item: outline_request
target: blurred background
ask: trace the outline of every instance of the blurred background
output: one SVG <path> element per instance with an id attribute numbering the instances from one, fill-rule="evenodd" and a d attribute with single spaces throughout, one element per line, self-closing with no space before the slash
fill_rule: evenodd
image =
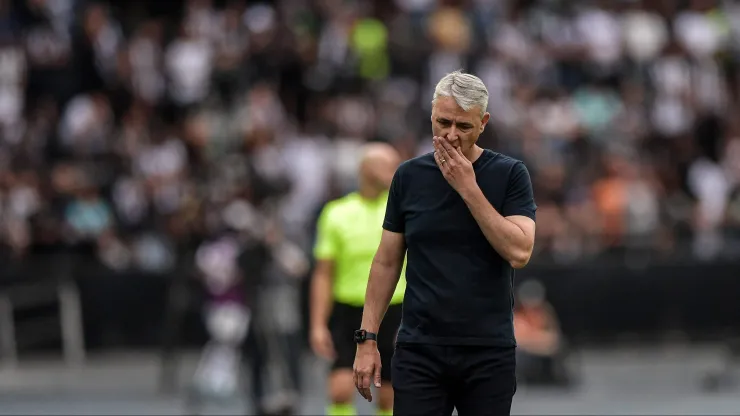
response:
<path id="1" fill-rule="evenodd" d="M 324 203 L 355 189 L 358 149 L 369 140 L 391 142 L 407 159 L 431 150 L 429 117 L 434 84 L 447 72 L 462 69 L 480 76 L 489 88 L 491 121 L 478 144 L 525 161 L 532 175 L 539 214 L 533 263 L 517 274 L 516 328 L 522 354 L 514 414 L 738 414 L 740 387 L 733 382 L 740 363 L 740 65 L 740 2 L 703 0 L 198 0 L 174 1 L 0 0 L 0 388 L 0 413 L 7 414 L 290 414 L 319 414 L 324 410 L 326 364 L 312 356 L 306 342 L 306 302 L 315 220 Z"/>

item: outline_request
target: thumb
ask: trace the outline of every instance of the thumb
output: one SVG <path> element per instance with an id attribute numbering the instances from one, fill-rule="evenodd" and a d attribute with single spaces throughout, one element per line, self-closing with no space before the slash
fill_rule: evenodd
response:
<path id="1" fill-rule="evenodd" d="M 377 364 L 375 367 L 374 381 L 374 385 L 378 388 L 382 387 L 381 386 L 381 365 Z"/>

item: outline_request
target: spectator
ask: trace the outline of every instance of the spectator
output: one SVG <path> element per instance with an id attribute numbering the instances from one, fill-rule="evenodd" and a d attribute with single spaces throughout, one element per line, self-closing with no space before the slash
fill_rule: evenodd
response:
<path id="1" fill-rule="evenodd" d="M 371 0 L 264 2 L 190 0 L 179 5 L 112 1 L 83 5 L 71 0 L 23 0 L 9 12 L 0 1 L 0 244 L 18 260 L 31 258 L 37 245 L 58 244 L 97 249 L 107 267 L 119 270 L 172 270 L 212 236 L 210 227 L 224 208 L 239 200 L 273 223 L 280 242 L 270 283 L 293 289 L 311 244 L 311 223 L 322 202 L 354 187 L 357 150 L 370 139 L 393 143 L 408 157 L 430 150 L 428 83 L 461 67 L 482 77 L 490 92 L 491 119 L 481 143 L 524 160 L 530 169 L 540 211 L 536 261 L 568 262 L 596 258 L 625 249 L 686 253 L 706 259 L 732 255 L 740 239 L 740 130 L 735 116 L 740 105 L 739 60 L 740 8 L 733 2 L 579 1 L 468 1 L 396 0 L 381 8 Z"/>
<path id="2" fill-rule="evenodd" d="M 535 280 L 530 280 L 521 284 L 517 291 L 517 304 L 514 315 L 514 324 L 518 347 L 517 352 L 518 371 L 523 382 L 529 384 L 567 385 L 571 379 L 565 365 L 566 351 L 565 342 L 563 338 L 555 312 L 545 298 L 545 290 L 541 283 Z"/>

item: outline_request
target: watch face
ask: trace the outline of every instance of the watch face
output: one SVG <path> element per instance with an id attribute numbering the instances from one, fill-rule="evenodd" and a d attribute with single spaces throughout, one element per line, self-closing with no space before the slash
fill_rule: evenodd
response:
<path id="1" fill-rule="evenodd" d="M 366 339 L 366 331 L 362 330 L 356 330 L 354 334 L 354 336 L 355 342 L 360 343 L 365 341 Z"/>

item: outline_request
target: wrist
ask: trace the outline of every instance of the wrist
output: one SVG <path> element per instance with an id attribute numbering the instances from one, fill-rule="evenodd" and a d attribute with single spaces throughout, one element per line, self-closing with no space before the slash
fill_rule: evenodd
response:
<path id="1" fill-rule="evenodd" d="M 364 344 L 368 342 L 377 342 L 377 332 L 373 331 L 369 331 L 364 329 L 359 329 L 354 331 L 354 340 L 356 344 L 360 345 Z"/>
<path id="2" fill-rule="evenodd" d="M 328 324 L 324 323 L 312 323 L 310 326 L 310 331 L 317 331 L 324 330 L 328 329 Z"/>
<path id="3" fill-rule="evenodd" d="M 362 350 L 370 348 L 370 349 L 377 348 L 377 342 L 374 340 L 367 340 L 362 343 L 358 343 L 357 345 L 358 349 Z"/>
<path id="4" fill-rule="evenodd" d="M 473 202 L 482 195 L 482 191 L 476 182 L 469 185 L 462 188 L 459 193 L 463 200 L 467 203 Z"/>

